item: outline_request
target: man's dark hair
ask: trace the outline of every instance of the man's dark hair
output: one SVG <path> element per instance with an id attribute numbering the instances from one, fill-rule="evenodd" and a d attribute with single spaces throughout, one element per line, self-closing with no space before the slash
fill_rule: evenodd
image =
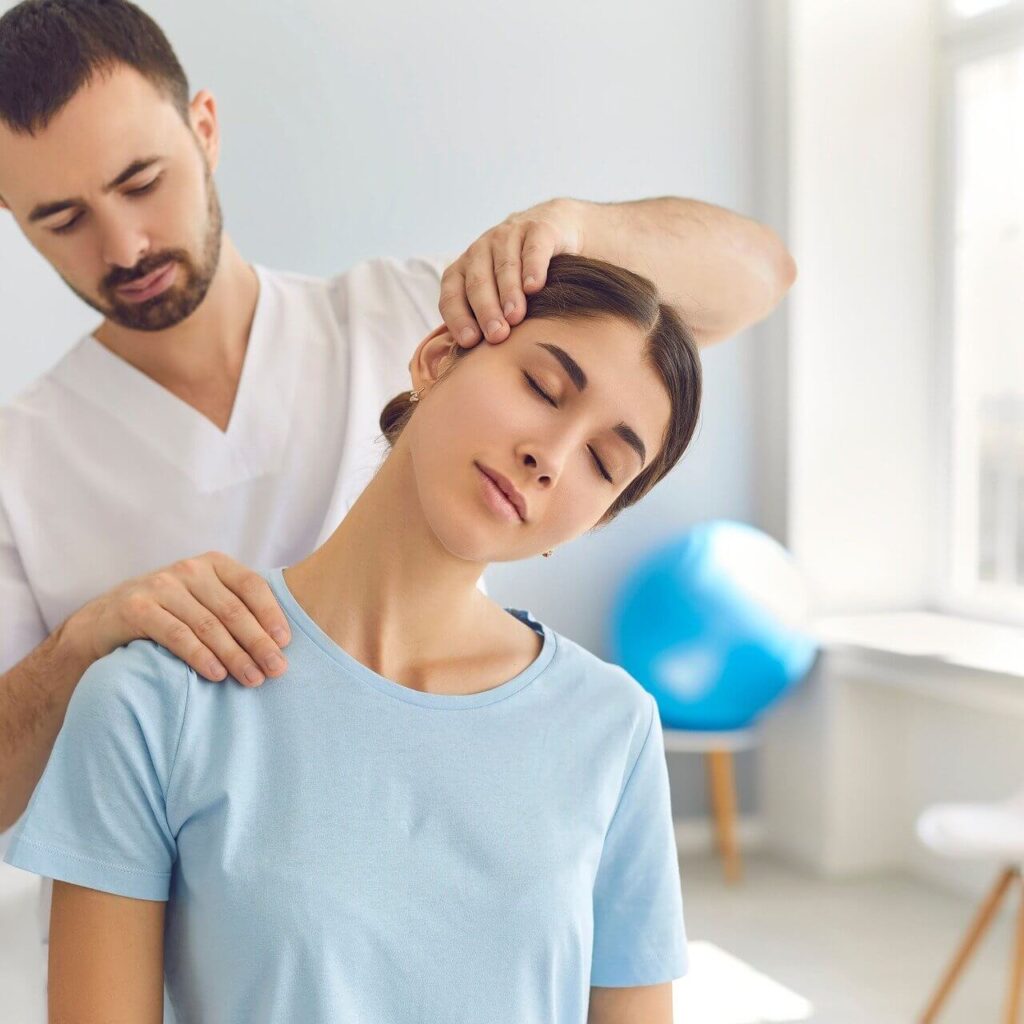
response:
<path id="1" fill-rule="evenodd" d="M 0 17 L 0 120 L 16 133 L 32 134 L 45 127 L 82 86 L 121 63 L 137 70 L 170 98 L 187 124 L 189 90 L 186 75 L 163 32 L 151 17 L 128 0 L 24 0 Z"/>

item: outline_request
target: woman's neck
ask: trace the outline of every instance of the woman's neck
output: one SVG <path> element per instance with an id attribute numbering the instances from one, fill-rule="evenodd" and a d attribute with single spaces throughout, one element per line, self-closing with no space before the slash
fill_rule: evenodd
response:
<path id="1" fill-rule="evenodd" d="M 456 659 L 474 659 L 493 649 L 496 630 L 504 627 L 507 637 L 519 624 L 478 590 L 477 583 L 487 564 L 457 558 L 441 544 L 426 521 L 413 484 L 408 452 L 402 446 L 393 451 L 331 536 L 314 553 L 285 571 L 288 586 L 304 609 L 331 638 L 362 663 L 385 677 L 419 688 L 429 688 L 432 669 L 440 673 Z"/>

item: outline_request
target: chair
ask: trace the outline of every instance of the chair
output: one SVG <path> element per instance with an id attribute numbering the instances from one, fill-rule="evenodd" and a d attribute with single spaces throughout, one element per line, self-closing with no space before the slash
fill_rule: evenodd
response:
<path id="1" fill-rule="evenodd" d="M 1021 883 L 1024 860 L 1024 788 L 1008 800 L 992 803 L 940 804 L 929 807 L 917 819 L 917 834 L 921 841 L 937 853 L 951 857 L 991 859 L 1002 865 L 994 885 L 982 903 L 918 1024 L 932 1024 L 965 965 L 994 917 L 1004 896 L 1015 883 Z M 1024 892 L 1022 892 L 1017 921 L 1015 948 L 1012 957 L 1004 1024 L 1019 1024 L 1024 976 Z"/>
<path id="2" fill-rule="evenodd" d="M 663 731 L 666 752 L 697 752 L 705 754 L 710 801 L 715 822 L 717 845 L 722 858 L 725 878 L 728 883 L 735 884 L 741 880 L 742 870 L 737 834 L 737 805 L 733 766 L 733 752 L 755 746 L 761 740 L 757 728 L 740 729 L 718 732 L 676 729 L 665 727 Z"/>

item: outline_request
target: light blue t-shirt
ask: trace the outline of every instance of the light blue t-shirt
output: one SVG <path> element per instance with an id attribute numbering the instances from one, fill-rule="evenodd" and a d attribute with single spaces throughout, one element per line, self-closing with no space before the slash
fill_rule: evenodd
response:
<path id="1" fill-rule="evenodd" d="M 7 863 L 49 877 L 129 897 L 166 901 L 165 1014 L 175 1024 L 483 1024 L 585 1024 L 591 987 L 662 983 L 686 973 L 687 954 L 662 731 L 654 700 L 626 671 L 597 657 L 520 610 L 506 609 L 543 636 L 543 650 L 527 669 L 501 685 L 468 696 L 423 693 L 387 679 L 357 661 L 323 632 L 294 599 L 279 568 L 264 572 L 292 626 L 288 673 L 255 689 L 204 680 L 170 652 L 150 640 L 136 640 L 94 663 L 76 686 L 49 762 L 5 856 Z"/>

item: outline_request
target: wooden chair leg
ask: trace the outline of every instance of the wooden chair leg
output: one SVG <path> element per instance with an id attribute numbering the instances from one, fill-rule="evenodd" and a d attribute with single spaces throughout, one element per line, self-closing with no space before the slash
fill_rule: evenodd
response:
<path id="1" fill-rule="evenodd" d="M 1002 872 L 972 922 L 961 946 L 955 955 L 926 1010 L 919 1020 L 919 1024 L 932 1024 L 953 986 L 994 916 L 1004 895 L 1019 873 L 1019 868 L 1009 867 Z"/>
<path id="2" fill-rule="evenodd" d="M 1016 939 L 1011 968 L 1011 977 L 1005 1019 L 1005 1024 L 1019 1024 L 1022 993 L 1024 985 L 1024 878 L 1022 878 L 1020 898 L 1017 919 Z"/>
<path id="3" fill-rule="evenodd" d="M 733 753 L 726 750 L 707 751 L 706 759 L 711 800 L 715 822 L 718 847 L 722 857 L 726 882 L 737 883 L 741 879 L 742 871 L 736 831 L 736 795 L 733 771 Z"/>

